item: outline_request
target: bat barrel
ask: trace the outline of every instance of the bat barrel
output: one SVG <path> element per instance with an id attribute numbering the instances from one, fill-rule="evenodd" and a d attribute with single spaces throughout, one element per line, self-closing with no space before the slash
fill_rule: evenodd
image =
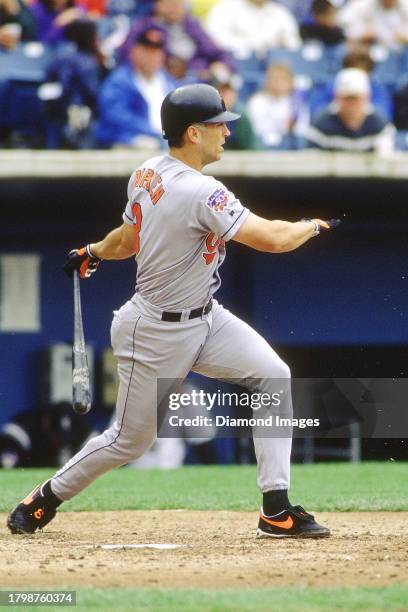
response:
<path id="1" fill-rule="evenodd" d="M 91 408 L 90 376 L 87 358 L 83 327 L 80 291 L 80 281 L 78 271 L 74 271 L 73 278 L 74 318 L 73 338 L 72 359 L 73 404 L 74 411 L 79 414 L 86 414 Z"/>

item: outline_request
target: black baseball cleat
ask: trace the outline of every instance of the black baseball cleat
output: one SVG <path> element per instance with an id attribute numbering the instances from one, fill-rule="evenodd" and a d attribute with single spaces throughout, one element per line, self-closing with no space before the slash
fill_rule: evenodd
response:
<path id="1" fill-rule="evenodd" d="M 10 514 L 7 520 L 7 525 L 10 531 L 14 534 L 33 534 L 37 529 L 41 529 L 46 525 L 55 517 L 57 507 L 61 503 L 52 493 L 48 495 L 43 492 L 44 487 L 48 482 L 38 486 L 23 500 L 16 507 Z M 49 484 L 48 489 L 50 490 Z"/>
<path id="2" fill-rule="evenodd" d="M 316 522 L 313 515 L 309 514 L 300 506 L 294 506 L 275 515 L 267 516 L 263 514 L 263 509 L 261 509 L 256 538 L 285 538 L 289 537 L 296 538 L 320 538 L 330 536 L 330 530 Z"/>

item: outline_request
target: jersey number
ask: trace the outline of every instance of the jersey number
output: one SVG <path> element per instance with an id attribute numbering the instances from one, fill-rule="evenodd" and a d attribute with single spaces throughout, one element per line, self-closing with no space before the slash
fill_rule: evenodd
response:
<path id="1" fill-rule="evenodd" d="M 207 252 L 203 252 L 202 255 L 206 263 L 206 265 L 210 265 L 213 261 L 216 255 L 216 251 L 219 246 L 225 242 L 216 236 L 214 232 L 207 235 L 206 242 L 206 246 Z"/>
<path id="2" fill-rule="evenodd" d="M 140 248 L 140 235 L 142 220 L 143 219 L 141 205 L 137 202 L 132 205 L 132 211 L 134 218 L 135 240 L 135 254 L 138 255 Z"/>

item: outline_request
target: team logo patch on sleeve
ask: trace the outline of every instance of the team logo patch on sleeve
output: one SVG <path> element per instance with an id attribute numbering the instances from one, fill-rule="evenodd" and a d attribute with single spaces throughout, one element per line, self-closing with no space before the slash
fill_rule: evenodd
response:
<path id="1" fill-rule="evenodd" d="M 221 188 L 217 188 L 211 193 L 207 199 L 206 204 L 207 206 L 217 213 L 223 212 L 228 203 L 229 196 L 228 192 Z"/>

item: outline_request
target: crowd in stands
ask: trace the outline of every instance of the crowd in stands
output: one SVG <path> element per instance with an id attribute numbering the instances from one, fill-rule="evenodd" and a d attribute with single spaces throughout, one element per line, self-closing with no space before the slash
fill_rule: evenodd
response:
<path id="1" fill-rule="evenodd" d="M 396 148 L 408 150 L 408 0 L 0 0 L 0 147 L 51 148 L 140 148 L 158 150 L 166 145 L 161 137 L 160 106 L 165 95 L 176 86 L 196 82 L 207 82 L 218 88 L 228 107 L 242 113 L 242 119 L 231 127 L 232 132 L 227 148 L 276 150 L 314 148 L 329 150 L 376 151 L 384 155 Z"/>

